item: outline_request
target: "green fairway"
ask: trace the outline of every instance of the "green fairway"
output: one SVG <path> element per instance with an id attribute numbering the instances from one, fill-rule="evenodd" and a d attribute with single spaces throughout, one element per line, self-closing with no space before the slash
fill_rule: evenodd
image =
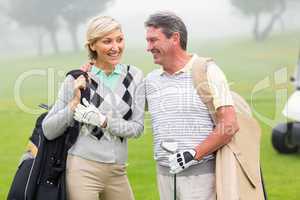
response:
<path id="1" fill-rule="evenodd" d="M 270 200 L 300 200 L 300 176 L 298 175 L 300 167 L 300 155 L 279 155 L 271 146 L 271 131 L 270 122 L 274 124 L 284 119 L 281 115 L 277 115 L 275 108 L 282 109 L 284 101 L 280 101 L 277 105 L 275 101 L 277 92 L 282 86 L 276 85 L 275 73 L 283 67 L 287 67 L 288 75 L 292 74 L 296 63 L 299 49 L 299 32 L 279 36 L 275 35 L 263 43 L 256 43 L 249 39 L 231 39 L 224 41 L 200 43 L 196 41 L 192 42 L 189 48 L 190 52 L 194 52 L 200 55 L 213 57 L 226 74 L 232 88 L 244 96 L 250 102 L 252 93 L 253 98 L 252 107 L 257 113 L 269 119 L 270 124 L 258 117 L 262 130 L 261 161 L 267 190 Z M 25 148 L 26 144 L 38 115 L 25 112 L 16 102 L 16 93 L 20 96 L 21 100 L 28 109 L 37 109 L 37 105 L 42 102 L 47 103 L 48 98 L 55 99 L 59 84 L 63 79 L 66 72 L 71 69 L 76 68 L 85 63 L 86 53 L 75 53 L 38 57 L 1 58 L 0 63 L 1 70 L 0 95 L 0 119 L 1 127 L 0 154 L 0 200 L 5 199 L 20 157 Z M 145 131 L 142 137 L 134 140 L 130 140 L 129 145 L 128 175 L 137 200 L 159 200 L 156 184 L 155 169 L 152 153 L 152 146 L 151 123 L 147 112 L 145 120 Z M 151 57 L 143 48 L 129 48 L 131 44 L 127 44 L 128 49 L 122 62 L 133 64 L 142 69 L 146 74 L 154 68 Z M 41 73 L 41 76 L 34 75 L 24 81 L 20 87 L 20 91 L 14 92 L 17 87 L 16 83 L 29 72 Z M 252 92 L 256 85 L 269 77 L 269 86 L 253 94 Z M 282 84 L 289 87 L 289 93 L 294 89 L 290 83 Z M 48 81 L 51 89 L 47 88 Z"/>

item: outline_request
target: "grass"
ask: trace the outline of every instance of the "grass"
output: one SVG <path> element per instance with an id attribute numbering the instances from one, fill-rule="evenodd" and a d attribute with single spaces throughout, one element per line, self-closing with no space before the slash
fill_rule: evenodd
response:
<path id="1" fill-rule="evenodd" d="M 279 155 L 271 146 L 271 124 L 275 124 L 284 119 L 279 115 L 275 113 L 282 108 L 285 99 L 281 99 L 276 105 L 275 99 L 281 89 L 287 87 L 290 94 L 293 88 L 288 83 L 277 85 L 275 78 L 276 72 L 284 66 L 287 67 L 288 75 L 292 74 L 296 62 L 298 51 L 298 32 L 282 35 L 275 35 L 263 43 L 256 43 L 248 39 L 232 39 L 224 41 L 201 43 L 194 41 L 189 48 L 191 52 L 195 52 L 201 55 L 213 57 L 225 72 L 232 88 L 244 96 L 249 103 L 253 95 L 252 108 L 260 115 L 256 115 L 262 127 L 261 160 L 269 199 L 274 200 L 296 200 L 300 199 L 300 193 L 298 189 L 300 179 L 298 175 L 300 158 L 299 154 L 289 155 Z M 77 54 L 69 53 L 39 57 L 21 57 L 5 59 L 1 59 L 0 64 L 2 72 L 0 88 L 0 116 L 1 130 L 0 153 L 0 199 L 5 199 L 20 157 L 25 147 L 34 125 L 35 120 L 38 115 L 25 112 L 16 103 L 16 93 L 14 89 L 18 80 L 28 71 L 42 73 L 43 75 L 34 75 L 24 80 L 20 86 L 19 96 L 27 108 L 35 110 L 38 103 L 45 102 L 50 98 L 55 99 L 56 93 L 59 87 L 58 83 L 63 80 L 65 72 L 80 65 L 85 62 L 86 54 L 82 52 Z M 129 156 L 128 175 L 137 200 L 155 200 L 159 199 L 156 186 L 155 165 L 152 156 L 152 139 L 150 121 L 147 113 L 145 123 L 145 133 L 141 138 L 129 141 Z M 146 74 L 155 67 L 152 63 L 151 57 L 142 50 L 138 48 L 127 50 L 123 60 L 124 63 L 131 63 L 142 69 Z M 267 80 L 268 86 L 264 89 L 254 93 L 254 88 L 263 80 Z M 262 115 L 269 119 L 268 123 L 258 116 Z M 50 80 L 50 87 L 46 84 Z"/>

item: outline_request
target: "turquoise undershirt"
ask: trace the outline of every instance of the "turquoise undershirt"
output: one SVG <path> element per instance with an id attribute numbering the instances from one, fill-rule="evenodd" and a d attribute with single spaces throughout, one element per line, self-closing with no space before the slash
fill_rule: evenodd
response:
<path id="1" fill-rule="evenodd" d="M 108 75 L 107 76 L 103 70 L 95 66 L 92 66 L 91 72 L 97 76 L 104 84 L 106 86 L 112 90 L 114 90 L 117 84 L 121 74 L 122 70 L 122 66 L 123 65 L 120 64 L 116 65 L 114 71 L 113 70 L 111 74 Z"/>

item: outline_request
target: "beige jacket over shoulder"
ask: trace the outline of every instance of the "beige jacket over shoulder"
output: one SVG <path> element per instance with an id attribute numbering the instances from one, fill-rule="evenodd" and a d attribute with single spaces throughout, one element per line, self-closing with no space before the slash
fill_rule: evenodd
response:
<path id="1" fill-rule="evenodd" d="M 260 166 L 260 140 L 261 130 L 256 120 L 251 115 L 251 111 L 245 100 L 237 94 L 233 92 L 231 92 L 234 102 L 237 115 L 237 119 L 239 124 L 240 130 L 236 133 L 231 142 L 219 149 L 216 154 L 216 180 L 217 200 L 264 200 L 263 188 L 261 179 Z M 211 59 L 199 58 L 194 59 L 192 70 L 194 85 L 203 102 L 206 104 L 210 111 L 213 118 L 215 111 L 213 101 L 213 96 L 207 82 L 207 63 L 211 61 Z"/>

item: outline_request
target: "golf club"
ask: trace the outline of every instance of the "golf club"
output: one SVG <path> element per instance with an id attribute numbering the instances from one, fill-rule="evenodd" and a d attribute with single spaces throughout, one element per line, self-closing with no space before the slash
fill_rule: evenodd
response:
<path id="1" fill-rule="evenodd" d="M 178 148 L 178 143 L 175 141 L 162 141 L 160 145 L 162 149 L 163 149 L 167 152 L 173 154 L 177 152 Z M 176 200 L 176 174 L 174 174 L 174 200 Z"/>

